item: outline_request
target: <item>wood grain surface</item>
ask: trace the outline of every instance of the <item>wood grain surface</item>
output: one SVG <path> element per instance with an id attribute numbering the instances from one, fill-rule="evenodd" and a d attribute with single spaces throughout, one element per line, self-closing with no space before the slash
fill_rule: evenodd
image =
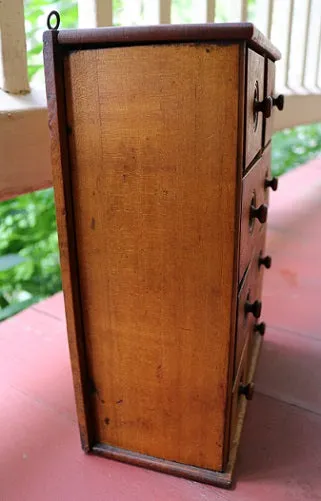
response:
<path id="1" fill-rule="evenodd" d="M 262 155 L 243 179 L 242 194 L 241 232 L 240 241 L 239 281 L 241 281 L 245 271 L 253 257 L 253 253 L 257 251 L 257 247 L 259 242 L 259 233 L 266 228 L 266 224 L 261 224 L 257 219 L 253 219 L 250 225 L 250 212 L 251 202 L 254 197 L 256 208 L 263 204 L 269 205 L 269 195 L 270 189 L 265 189 L 264 183 L 266 178 L 270 179 L 271 147 L 268 147 Z"/>
<path id="2" fill-rule="evenodd" d="M 245 304 L 248 300 L 251 303 L 261 298 L 261 291 L 257 291 L 257 281 L 259 274 L 259 269 L 257 264 L 257 260 L 253 259 L 244 279 L 238 298 L 238 311 L 237 328 L 235 348 L 234 374 L 236 379 L 240 368 L 240 363 L 242 358 L 242 354 L 245 348 L 246 342 L 248 345 L 248 340 L 253 334 L 254 327 L 256 320 L 251 313 L 245 314 Z"/>
<path id="3" fill-rule="evenodd" d="M 239 390 L 240 384 L 246 384 L 248 381 L 248 367 L 250 361 L 248 355 L 248 338 L 243 347 L 243 351 L 239 360 L 239 364 L 236 376 L 233 387 L 232 397 L 231 422 L 231 438 L 233 438 L 237 424 L 241 403 L 245 397 L 239 394 Z"/>
<path id="4" fill-rule="evenodd" d="M 252 23 L 246 22 L 235 22 L 233 23 L 173 24 L 167 24 L 139 26 L 120 26 L 104 27 L 93 29 L 80 29 L 64 30 L 59 31 L 57 39 L 59 44 L 74 48 L 75 47 L 87 48 L 98 46 L 112 46 L 125 44 L 136 45 L 134 44 L 176 43 L 199 42 L 209 42 L 213 41 L 217 43 L 226 42 L 244 42 L 258 53 L 269 56 L 273 60 L 279 60 L 281 55 L 279 51 Z"/>
<path id="5" fill-rule="evenodd" d="M 44 36 L 44 56 L 48 110 L 48 120 L 51 144 L 51 159 L 55 198 L 57 226 L 58 230 L 61 271 L 64 295 L 68 333 L 68 339 L 76 402 L 78 422 L 82 446 L 84 450 L 88 452 L 92 444 L 93 438 L 91 432 L 89 402 L 87 398 L 87 371 L 84 350 L 83 335 L 76 254 L 76 245 L 74 231 L 73 205 L 71 195 L 71 179 L 69 166 L 68 141 L 66 126 L 64 81 L 63 80 L 63 57 L 62 52 L 57 43 L 57 32 L 53 30 L 46 32 Z"/>
<path id="6" fill-rule="evenodd" d="M 262 147 L 263 117 L 262 111 L 254 114 L 254 100 L 255 86 L 257 85 L 259 101 L 262 101 L 264 97 L 264 58 L 252 50 L 248 49 L 247 82 L 247 89 L 246 120 L 245 155 L 245 163 L 244 168 L 247 169 L 249 165 L 260 152 Z"/>
<path id="7" fill-rule="evenodd" d="M 236 207 L 235 230 L 235 253 L 233 277 L 233 290 L 232 301 L 231 334 L 228 375 L 228 388 L 227 403 L 225 411 L 225 424 L 224 461 L 224 469 L 228 463 L 230 454 L 231 442 L 230 440 L 231 436 L 230 432 L 231 420 L 232 394 L 232 390 L 234 378 L 234 367 L 235 347 L 237 323 L 237 316 L 232 313 L 237 310 L 239 278 L 239 263 L 240 233 L 240 224 L 242 208 L 242 177 L 243 173 L 244 143 L 245 125 L 244 114 L 246 98 L 247 50 L 246 44 L 240 44 L 239 57 L 239 81 L 238 118 L 238 141 L 237 158 L 236 175 L 237 179 L 236 186 Z"/>
<path id="8" fill-rule="evenodd" d="M 275 89 L 275 63 L 268 59 L 265 59 L 265 95 L 267 96 L 276 97 L 274 89 Z M 273 105 L 272 112 L 272 117 L 265 119 L 264 130 L 264 145 L 267 145 L 271 139 L 273 131 L 273 124 L 274 114 L 278 112 L 277 108 Z"/>
<path id="9" fill-rule="evenodd" d="M 210 44 L 180 44 L 73 51 L 65 60 L 65 76 L 72 186 L 84 332 L 91 384 L 96 442 L 206 468 L 220 470 L 222 465 L 231 319 L 236 312 L 231 311 L 233 288 L 237 146 L 239 45 L 221 46 Z"/>

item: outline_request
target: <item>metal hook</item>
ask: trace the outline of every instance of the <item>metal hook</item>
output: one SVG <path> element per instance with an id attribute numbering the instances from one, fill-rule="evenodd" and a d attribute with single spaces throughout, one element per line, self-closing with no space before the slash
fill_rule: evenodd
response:
<path id="1" fill-rule="evenodd" d="M 60 23 L 60 17 L 59 13 L 55 10 L 54 10 L 50 12 L 47 18 L 47 26 L 49 30 L 58 30 Z M 56 19 L 56 22 L 53 26 L 51 23 L 51 19 L 54 15 Z"/>

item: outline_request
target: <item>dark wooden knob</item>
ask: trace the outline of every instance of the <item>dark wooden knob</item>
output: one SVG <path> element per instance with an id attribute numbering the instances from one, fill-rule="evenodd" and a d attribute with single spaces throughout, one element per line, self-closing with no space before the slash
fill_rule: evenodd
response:
<path id="1" fill-rule="evenodd" d="M 254 101 L 254 110 L 257 114 L 257 112 L 262 112 L 264 117 L 268 119 L 271 115 L 273 106 L 273 101 L 272 97 L 268 96 L 261 101 Z"/>
<path id="2" fill-rule="evenodd" d="M 250 210 L 250 219 L 257 218 L 261 224 L 265 223 L 267 219 L 268 208 L 267 205 L 263 204 L 257 208 L 255 206 L 251 205 Z"/>
<path id="3" fill-rule="evenodd" d="M 278 187 L 278 178 L 274 177 L 273 178 L 269 180 L 267 178 L 265 181 L 265 188 L 269 188 L 270 187 L 273 191 L 277 191 Z"/>
<path id="4" fill-rule="evenodd" d="M 270 256 L 266 256 L 264 257 L 260 256 L 259 259 L 259 267 L 263 265 L 266 269 L 270 269 L 271 267 L 272 262 L 272 258 Z"/>
<path id="5" fill-rule="evenodd" d="M 245 314 L 252 313 L 255 318 L 259 318 L 261 314 L 262 305 L 261 301 L 257 300 L 252 303 L 251 303 L 248 301 L 245 302 Z"/>
<path id="6" fill-rule="evenodd" d="M 274 98 L 273 99 L 273 106 L 276 106 L 281 112 L 284 108 L 284 95 L 280 94 L 278 97 Z"/>
<path id="7" fill-rule="evenodd" d="M 239 394 L 245 396 L 247 400 L 252 400 L 254 395 L 254 388 L 255 386 L 253 382 L 246 384 L 241 383 L 239 387 Z"/>
<path id="8" fill-rule="evenodd" d="M 263 322 L 260 323 L 255 325 L 254 330 L 254 331 L 259 333 L 259 334 L 263 336 L 265 334 L 266 328 L 266 324 Z"/>

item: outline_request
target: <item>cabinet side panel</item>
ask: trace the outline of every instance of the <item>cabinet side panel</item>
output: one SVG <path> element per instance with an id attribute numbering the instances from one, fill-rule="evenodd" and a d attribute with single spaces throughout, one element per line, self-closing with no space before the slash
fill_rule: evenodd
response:
<path id="1" fill-rule="evenodd" d="M 82 305 L 89 371 L 92 379 L 92 399 L 97 442 L 196 466 L 218 470 L 222 469 L 230 337 L 235 230 L 239 45 L 181 44 L 84 50 L 71 53 L 65 64 L 73 198 Z"/>
<path id="2" fill-rule="evenodd" d="M 235 174 L 236 183 L 235 214 L 235 233 L 234 264 L 233 289 L 231 309 L 231 330 L 229 360 L 228 387 L 228 397 L 226 401 L 226 426 L 224 448 L 224 470 L 226 469 L 229 458 L 230 450 L 230 436 L 231 416 L 232 394 L 235 355 L 237 307 L 237 296 L 239 285 L 239 269 L 240 235 L 242 204 L 242 175 L 243 171 L 244 139 L 245 90 L 246 76 L 246 47 L 245 43 L 240 43 L 239 50 L 239 62 L 238 77 L 239 81 L 238 124 L 238 144 Z"/>
<path id="3" fill-rule="evenodd" d="M 84 450 L 88 451 L 92 445 L 92 439 L 87 396 L 87 376 L 80 303 L 76 249 L 74 235 L 73 212 L 71 193 L 68 147 L 68 140 L 66 132 L 66 118 L 63 70 L 63 52 L 57 43 L 57 33 L 54 29 L 44 34 L 44 59 L 48 108 L 48 120 L 51 144 L 51 159 L 56 208 L 56 213 L 59 241 L 61 270 L 64 293 L 69 347 L 81 441 Z"/>

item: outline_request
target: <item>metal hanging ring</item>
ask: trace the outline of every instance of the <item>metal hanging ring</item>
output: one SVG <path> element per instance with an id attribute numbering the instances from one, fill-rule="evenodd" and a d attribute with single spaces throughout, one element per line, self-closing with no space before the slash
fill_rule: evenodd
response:
<path id="1" fill-rule="evenodd" d="M 47 26 L 49 30 L 58 30 L 60 23 L 60 17 L 59 13 L 55 10 L 54 10 L 50 12 L 47 18 Z M 52 16 L 56 18 L 56 22 L 53 26 L 51 23 Z"/>

